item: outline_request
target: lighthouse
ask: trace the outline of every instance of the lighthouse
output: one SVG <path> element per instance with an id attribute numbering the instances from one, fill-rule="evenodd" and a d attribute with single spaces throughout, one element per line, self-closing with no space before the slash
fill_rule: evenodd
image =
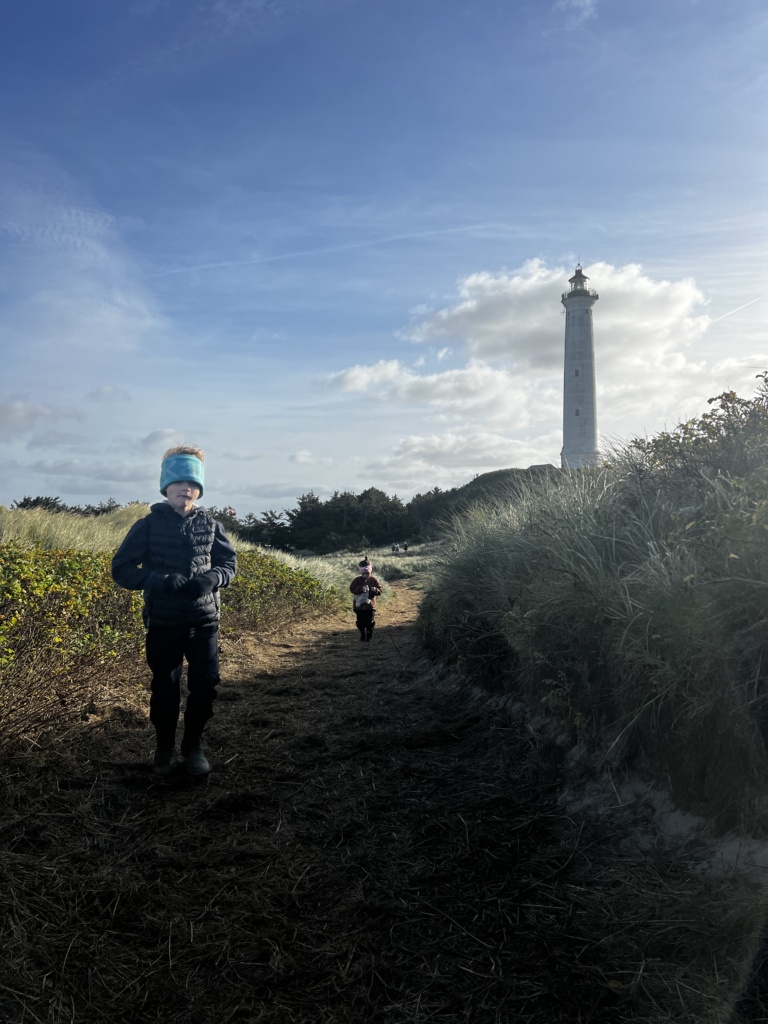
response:
<path id="1" fill-rule="evenodd" d="M 562 295 L 562 303 L 565 308 L 565 334 L 563 412 L 563 446 L 561 454 L 561 466 L 565 469 L 593 466 L 598 463 L 594 342 L 592 308 L 599 297 L 597 292 L 587 287 L 588 278 L 583 273 L 581 265 L 577 265 L 574 276 L 569 279 L 570 289 Z"/>

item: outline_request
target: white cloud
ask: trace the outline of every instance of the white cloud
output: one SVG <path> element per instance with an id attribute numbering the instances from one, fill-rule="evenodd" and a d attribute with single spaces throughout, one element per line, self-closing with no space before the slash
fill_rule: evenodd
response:
<path id="1" fill-rule="evenodd" d="M 413 436 L 401 439 L 394 452 L 394 459 L 415 460 L 430 467 L 457 468 L 464 470 L 477 469 L 487 470 L 529 465 L 538 458 L 542 458 L 542 450 L 551 448 L 553 456 L 560 444 L 559 435 L 552 435 L 534 441 L 514 439 L 497 433 L 484 433 L 480 432 L 461 434 L 449 432 L 424 436 Z"/>
<path id="2" fill-rule="evenodd" d="M 0 439 L 5 440 L 28 432 L 33 429 L 40 420 L 57 421 L 64 419 L 75 419 L 80 417 L 78 412 L 68 408 L 34 402 L 20 396 L 10 396 L 5 399 L 0 399 Z"/>
<path id="3" fill-rule="evenodd" d="M 312 464 L 314 460 L 311 452 L 307 450 L 301 450 L 289 455 L 289 461 L 299 464 Z"/>
<path id="4" fill-rule="evenodd" d="M 137 442 L 137 447 L 143 450 L 151 451 L 168 448 L 179 439 L 180 435 L 178 431 L 172 428 L 162 428 L 151 432 Z"/>
<path id="5" fill-rule="evenodd" d="M 532 419 L 530 395 L 520 390 L 519 383 L 512 373 L 473 361 L 466 367 L 433 374 L 418 374 L 396 360 L 383 360 L 371 365 L 359 365 L 332 375 L 330 383 L 347 392 L 375 395 L 380 401 L 415 406 L 430 406 L 436 415 L 476 415 L 488 420 L 502 422 L 511 427 L 525 427 Z"/>
<path id="6" fill-rule="evenodd" d="M 406 335 L 416 342 L 433 344 L 448 339 L 463 345 L 470 358 L 509 362 L 517 372 L 561 371 L 564 328 L 560 294 L 568 289 L 567 282 L 574 270 L 547 267 L 538 259 L 525 262 L 519 269 L 495 274 L 480 272 L 469 275 L 458 282 L 458 301 L 409 328 Z M 636 263 L 617 268 L 607 263 L 596 263 L 584 269 L 601 296 L 595 311 L 595 332 L 602 361 L 607 357 L 623 364 L 647 357 L 650 349 L 655 357 L 676 346 L 688 346 L 701 337 L 709 319 L 695 310 L 704 303 L 704 297 L 693 281 L 654 281 Z"/>
<path id="7" fill-rule="evenodd" d="M 288 456 L 288 461 L 296 464 L 305 465 L 321 465 L 328 466 L 333 464 L 333 459 L 328 457 L 319 457 L 314 455 L 310 450 L 302 449 Z"/>
<path id="8" fill-rule="evenodd" d="M 332 375 L 331 384 L 348 393 L 375 396 L 379 404 L 404 406 L 414 415 L 426 411 L 438 431 L 416 429 L 410 439 L 400 442 L 392 457 L 376 463 L 374 470 L 418 483 L 429 478 L 432 470 L 448 473 L 458 468 L 519 466 L 559 460 L 560 435 L 552 426 L 561 422 L 564 319 L 561 298 L 574 267 L 548 267 L 540 260 L 530 260 L 514 271 L 472 273 L 458 282 L 456 300 L 409 328 L 412 340 L 432 345 L 450 337 L 455 355 L 464 350 L 466 366 L 427 374 L 418 364 L 409 368 L 395 358 L 352 367 Z M 599 261 L 584 269 L 599 296 L 594 309 L 599 428 L 605 443 L 673 425 L 706 409 L 707 398 L 730 387 L 745 395 L 753 391 L 755 373 L 768 359 L 757 354 L 741 361 L 708 358 L 704 340 L 710 323 L 705 296 L 692 279 L 654 279 L 637 264 L 618 266 Z M 535 438 L 537 425 L 545 436 Z"/>
<path id="9" fill-rule="evenodd" d="M 428 490 L 435 486 L 446 488 L 461 486 L 474 476 L 500 469 L 546 464 L 559 465 L 559 454 L 562 442 L 560 431 L 554 430 L 535 437 L 511 438 L 499 433 L 478 430 L 462 433 L 454 432 L 426 435 L 413 435 L 401 439 L 391 454 L 364 467 L 366 476 L 377 480 L 379 485 L 390 493 L 397 492 L 409 495 Z"/>
<path id="10" fill-rule="evenodd" d="M 502 358 L 516 366 L 550 366 L 556 357 L 559 319 L 556 297 L 568 275 L 560 268 L 548 269 L 541 260 L 529 260 L 518 271 L 495 273 L 479 272 L 468 275 L 458 282 L 458 301 L 450 306 L 432 313 L 428 318 L 413 324 L 405 332 L 405 336 L 418 343 L 439 344 L 448 340 L 464 348 L 470 356 L 486 360 Z"/>

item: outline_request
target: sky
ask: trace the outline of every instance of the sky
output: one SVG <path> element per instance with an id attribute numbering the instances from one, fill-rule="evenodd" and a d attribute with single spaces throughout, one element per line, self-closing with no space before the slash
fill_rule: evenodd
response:
<path id="1" fill-rule="evenodd" d="M 15 0 L 0 11 L 0 505 L 37 495 L 58 496 L 68 504 L 159 500 L 159 460 L 170 445 L 191 442 L 206 450 L 205 505 L 233 506 L 239 515 L 295 507 L 299 495 L 378 487 L 407 501 L 415 493 L 458 486 L 489 470 L 561 461 L 564 312 L 560 299 L 579 261 L 599 295 L 594 316 L 599 438 L 607 446 L 667 429 L 708 409 L 707 399 L 731 389 L 749 398 L 768 363 L 768 118 L 768 6 L 755 0 L 342 0 Z"/>

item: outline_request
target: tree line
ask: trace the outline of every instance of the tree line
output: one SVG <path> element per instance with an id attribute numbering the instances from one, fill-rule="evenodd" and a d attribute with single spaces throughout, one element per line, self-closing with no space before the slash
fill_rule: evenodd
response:
<path id="1" fill-rule="evenodd" d="M 346 549 L 424 539 L 434 534 L 440 518 L 452 503 L 451 498 L 456 489 L 446 491 L 436 488 L 405 503 L 397 496 L 389 496 L 379 488 L 371 487 L 359 493 L 348 491 L 336 492 L 325 501 L 312 491 L 300 496 L 294 508 L 279 510 L 269 509 L 259 516 L 250 513 L 240 518 L 232 507 L 206 506 L 207 511 L 220 521 L 231 534 L 252 543 L 288 550 L 310 550 L 321 554 Z M 68 505 L 58 496 L 26 496 L 12 504 L 11 508 L 26 509 L 40 508 L 53 513 L 69 513 L 84 516 L 101 516 L 122 507 L 112 498 L 98 504 Z"/>
<path id="2" fill-rule="evenodd" d="M 463 511 L 473 503 L 507 495 L 524 480 L 545 472 L 554 471 L 554 467 L 532 467 L 528 469 L 506 469 L 479 475 L 463 486 L 444 490 L 438 487 L 416 495 L 408 503 L 373 486 L 359 492 L 337 491 L 324 500 L 311 490 L 300 496 L 294 508 L 279 510 L 269 509 L 259 516 L 251 513 L 239 518 L 233 507 L 206 506 L 207 511 L 223 523 L 228 532 L 248 542 L 288 550 L 305 550 L 322 554 L 336 551 L 427 540 L 439 533 L 442 525 L 453 513 Z M 58 497 L 45 496 L 25 497 L 11 506 L 20 509 L 42 508 L 53 513 L 66 512 L 84 516 L 100 516 L 122 507 L 113 498 L 94 504 L 69 506 Z"/>

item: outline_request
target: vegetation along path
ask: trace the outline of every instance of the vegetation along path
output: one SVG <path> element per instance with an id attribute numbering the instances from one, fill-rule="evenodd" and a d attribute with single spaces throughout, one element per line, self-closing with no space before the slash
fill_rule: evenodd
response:
<path id="1" fill-rule="evenodd" d="M 360 643 L 351 615 L 305 621 L 286 634 L 224 640 L 222 697 L 207 736 L 213 773 L 202 782 L 179 774 L 160 784 L 149 773 L 151 737 L 146 725 L 146 691 L 133 686 L 121 703 L 94 704 L 76 729 L 47 747 L 15 756 L 4 772 L 0 885 L 3 937 L 0 967 L 0 1018 L 10 1024 L 118 1022 L 312 1024 L 419 1024 L 429 1022 L 712 1021 L 735 981 L 725 949 L 733 918 L 704 881 L 628 852 L 622 830 L 567 814 L 557 805 L 559 758 L 497 699 L 471 697 L 423 659 L 412 629 L 419 598 L 415 591 L 395 585 L 371 644 Z"/>

